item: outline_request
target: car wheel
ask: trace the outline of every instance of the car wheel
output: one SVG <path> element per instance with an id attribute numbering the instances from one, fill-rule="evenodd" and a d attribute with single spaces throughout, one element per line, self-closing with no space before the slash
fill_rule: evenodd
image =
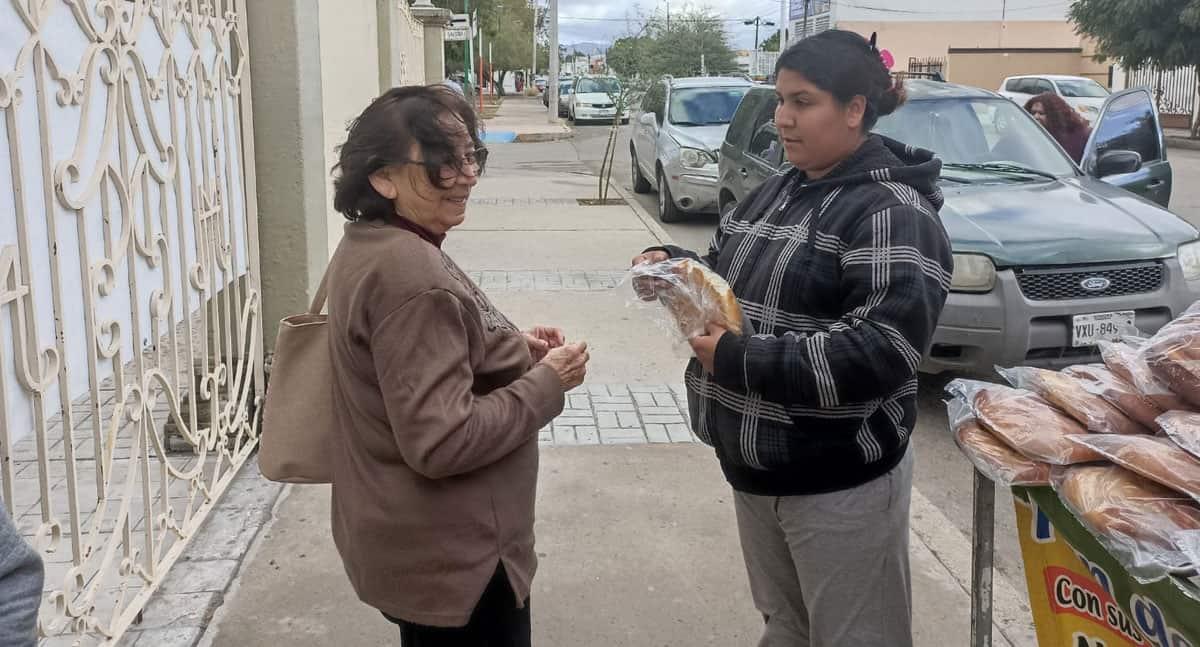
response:
<path id="1" fill-rule="evenodd" d="M 660 220 L 664 223 L 673 223 L 682 220 L 682 213 L 675 204 L 666 177 L 660 170 L 658 173 L 658 180 L 657 185 L 659 204 L 659 214 Z"/>
<path id="2" fill-rule="evenodd" d="M 632 187 L 635 193 L 644 194 L 650 192 L 653 188 L 649 181 L 642 175 L 639 167 L 635 150 L 631 144 L 630 150 L 631 156 L 631 165 Z"/>

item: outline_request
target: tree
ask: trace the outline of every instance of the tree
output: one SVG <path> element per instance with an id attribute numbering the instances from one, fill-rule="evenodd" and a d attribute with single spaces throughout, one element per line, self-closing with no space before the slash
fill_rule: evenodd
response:
<path id="1" fill-rule="evenodd" d="M 779 47 L 779 32 L 775 31 L 771 36 L 760 43 L 759 50 L 764 51 L 778 51 Z"/>
<path id="2" fill-rule="evenodd" d="M 492 58 L 490 63 L 497 76 L 495 80 L 497 89 L 502 93 L 504 79 L 508 71 L 528 68 L 532 58 L 532 43 L 535 29 L 533 8 L 524 0 L 470 0 L 471 11 L 478 14 L 479 25 L 484 34 L 485 48 L 490 43 Z M 467 50 L 466 42 L 446 43 L 446 69 L 456 71 L 463 69 Z M 539 42 L 538 63 L 547 68 L 549 63 L 547 26 L 544 11 L 538 12 L 536 28 Z M 436 6 L 460 13 L 465 9 L 464 0 L 432 0 Z M 488 52 L 476 52 L 471 68 L 477 70 L 481 53 L 486 60 Z"/>
<path id="3" fill-rule="evenodd" d="M 1133 2 L 1126 0 L 1075 0 L 1070 6 L 1070 18 L 1075 22 L 1077 32 L 1093 39 L 1097 42 L 1100 59 L 1112 58 L 1128 69 L 1149 65 L 1165 70 L 1194 66 L 1200 83 L 1200 0 L 1164 0 Z M 1200 116 L 1194 111 L 1191 132 L 1192 138 L 1200 138 Z"/>
<path id="4" fill-rule="evenodd" d="M 735 52 L 729 47 L 728 37 L 719 18 L 706 10 L 686 10 L 677 18 L 673 17 L 669 27 L 657 20 L 650 24 L 650 34 L 654 43 L 648 65 L 650 73 L 656 75 L 689 76 L 705 74 L 732 74 L 738 72 Z"/>
<path id="5" fill-rule="evenodd" d="M 653 39 L 647 36 L 629 36 L 616 39 L 608 51 L 607 60 L 608 66 L 620 77 L 634 77 L 645 68 L 645 62 L 639 58 L 645 55 L 653 45 Z"/>

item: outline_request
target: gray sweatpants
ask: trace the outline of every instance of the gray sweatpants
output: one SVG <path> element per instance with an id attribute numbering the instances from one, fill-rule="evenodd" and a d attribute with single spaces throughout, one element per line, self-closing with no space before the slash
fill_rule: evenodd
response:
<path id="1" fill-rule="evenodd" d="M 892 471 L 861 486 L 829 494 L 781 497 L 767 497 L 735 492 L 735 511 L 753 599 L 767 626 L 758 647 L 911 647 L 911 586 L 908 549 L 909 514 L 913 461 L 911 449 Z"/>
<path id="2" fill-rule="evenodd" d="M 0 645 L 7 647 L 33 647 L 36 643 L 36 623 L 42 594 L 44 573 L 41 556 L 21 537 L 6 508 L 4 502 L 0 500 Z"/>

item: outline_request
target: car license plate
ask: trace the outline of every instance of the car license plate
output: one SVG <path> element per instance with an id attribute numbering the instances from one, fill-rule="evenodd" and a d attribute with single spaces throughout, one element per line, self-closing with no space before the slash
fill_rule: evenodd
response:
<path id="1" fill-rule="evenodd" d="M 1112 312 L 1078 315 L 1072 316 L 1072 346 L 1077 347 L 1095 346 L 1098 341 L 1118 341 L 1125 335 L 1136 334 L 1135 319 L 1135 311 Z"/>

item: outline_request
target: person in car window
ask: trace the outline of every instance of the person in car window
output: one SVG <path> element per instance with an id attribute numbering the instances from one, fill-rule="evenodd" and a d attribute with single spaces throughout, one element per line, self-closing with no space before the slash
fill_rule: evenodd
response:
<path id="1" fill-rule="evenodd" d="M 1087 122 L 1065 101 L 1054 92 L 1046 92 L 1033 97 L 1025 103 L 1025 108 L 1055 139 L 1077 164 L 1081 162 L 1084 151 L 1091 132 Z"/>
<path id="2" fill-rule="evenodd" d="M 695 434 L 712 446 L 732 489 L 742 549 L 755 605 L 766 621 L 759 647 L 908 647 L 912 645 L 908 528 L 913 459 L 909 446 L 917 415 L 917 368 L 930 342 L 951 283 L 952 259 L 948 238 L 937 213 L 944 199 L 937 185 L 941 164 L 931 153 L 870 133 L 877 119 L 894 111 L 904 100 L 903 85 L 890 77 L 873 42 L 851 32 L 832 29 L 790 46 L 777 62 L 775 122 L 791 169 L 766 181 L 722 219 L 706 256 L 671 246 L 651 248 L 634 258 L 634 264 L 684 257 L 698 258 L 730 282 L 752 330 L 737 335 L 715 325 L 690 341 L 695 355 L 684 375 Z"/>

